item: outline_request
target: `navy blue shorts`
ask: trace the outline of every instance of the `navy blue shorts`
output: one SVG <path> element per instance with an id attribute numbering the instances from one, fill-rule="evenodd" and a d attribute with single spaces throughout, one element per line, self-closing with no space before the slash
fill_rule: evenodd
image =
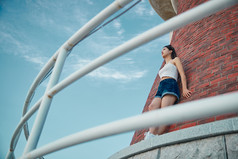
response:
<path id="1" fill-rule="evenodd" d="M 176 103 L 178 102 L 180 97 L 180 93 L 178 85 L 176 80 L 171 78 L 167 79 L 165 79 L 160 82 L 157 93 L 156 92 L 155 98 L 157 97 L 162 99 L 165 95 L 173 95 L 177 97 Z"/>

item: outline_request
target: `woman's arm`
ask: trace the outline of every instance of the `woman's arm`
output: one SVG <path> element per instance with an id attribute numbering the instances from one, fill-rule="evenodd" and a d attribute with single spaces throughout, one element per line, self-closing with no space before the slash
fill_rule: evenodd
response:
<path id="1" fill-rule="evenodd" d="M 183 67 L 181 62 L 179 58 L 177 56 L 174 60 L 176 66 L 181 77 L 182 87 L 182 93 L 184 97 L 188 98 L 190 97 L 192 92 L 191 91 L 187 89 L 187 81 Z"/>

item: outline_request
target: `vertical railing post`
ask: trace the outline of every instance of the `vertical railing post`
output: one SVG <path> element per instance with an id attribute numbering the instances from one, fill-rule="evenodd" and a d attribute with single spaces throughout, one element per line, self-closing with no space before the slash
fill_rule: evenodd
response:
<path id="1" fill-rule="evenodd" d="M 33 126 L 32 131 L 27 142 L 26 146 L 24 150 L 24 154 L 27 153 L 36 148 L 37 145 L 43 128 L 48 112 L 52 101 L 53 96 L 48 93 L 49 90 L 58 82 L 65 60 L 67 56 L 68 51 L 64 48 L 62 47 L 59 54 L 55 64 L 49 83 L 47 87 L 39 109 L 34 123 Z"/>

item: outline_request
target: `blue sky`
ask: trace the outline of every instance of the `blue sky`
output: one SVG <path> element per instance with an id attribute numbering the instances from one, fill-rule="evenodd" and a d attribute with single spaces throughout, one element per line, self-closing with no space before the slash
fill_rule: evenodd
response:
<path id="1" fill-rule="evenodd" d="M 21 117 L 24 102 L 29 88 L 40 70 L 49 59 L 60 46 L 81 27 L 98 13 L 114 1 L 112 0 L 99 0 L 95 1 L 91 0 L 57 0 L 53 1 L 43 0 L 2 0 L 0 3 L 0 69 L 1 79 L 0 86 L 1 90 L 0 125 L 1 129 L 0 134 L 0 158 L 4 158 L 9 148 L 10 140 L 15 129 Z M 99 125 L 109 122 L 136 115 L 141 113 L 157 73 L 162 63 L 161 50 L 163 46 L 169 44 L 169 35 L 166 35 L 140 47 L 94 71 L 66 88 L 55 96 L 53 101 L 39 142 L 38 147 L 68 135 Z M 122 16 L 94 34 L 78 44 L 73 50 L 67 60 L 61 76 L 61 80 L 99 56 L 147 30 L 163 22 L 163 21 L 155 12 L 150 5 L 148 1 L 144 0 L 135 7 Z M 102 159 L 106 158 L 129 145 L 134 132 L 113 136 L 68 148 L 45 156 L 46 159 L 83 158 L 93 158 Z M 38 87 L 31 106 L 42 96 L 47 84 L 47 80 Z M 16 149 L 16 156 L 20 157 L 26 143 L 23 132 Z M 28 123 L 31 130 L 35 115 Z"/>

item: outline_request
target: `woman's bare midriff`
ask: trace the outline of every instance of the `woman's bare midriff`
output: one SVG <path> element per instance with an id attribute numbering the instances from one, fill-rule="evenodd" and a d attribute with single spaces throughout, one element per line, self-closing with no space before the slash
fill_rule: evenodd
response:
<path id="1" fill-rule="evenodd" d="M 164 77 L 162 77 L 161 81 L 167 79 L 174 79 L 174 78 L 166 76 Z"/>

